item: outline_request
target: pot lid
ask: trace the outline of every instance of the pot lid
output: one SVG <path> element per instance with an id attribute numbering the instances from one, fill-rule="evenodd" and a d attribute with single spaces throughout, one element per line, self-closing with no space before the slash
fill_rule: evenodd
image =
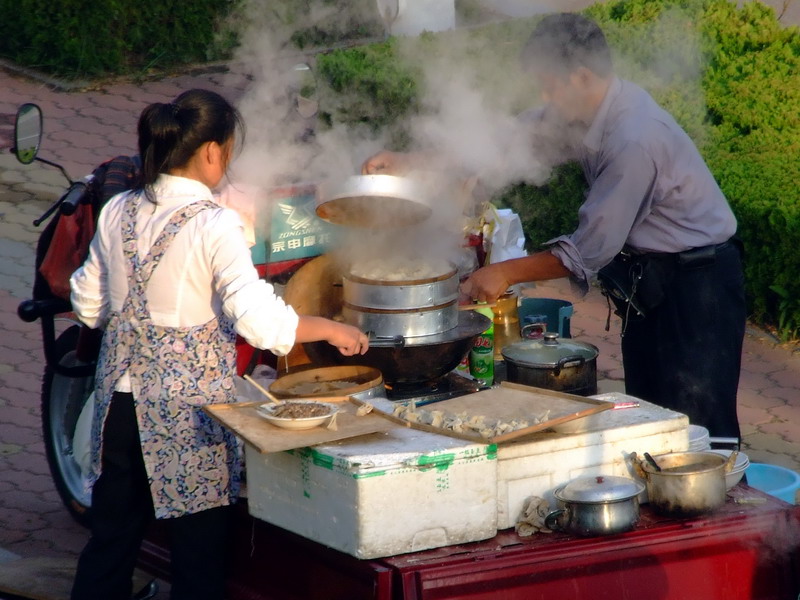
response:
<path id="1" fill-rule="evenodd" d="M 348 177 L 342 181 L 328 182 L 320 186 L 320 193 L 317 201 L 316 212 L 320 218 L 333 224 L 380 229 L 414 225 L 429 218 L 432 213 L 430 193 L 420 183 L 411 178 L 388 175 L 359 175 Z"/>
<path id="2" fill-rule="evenodd" d="M 555 490 L 554 494 L 557 499 L 568 502 L 588 503 L 611 502 L 625 500 L 636 496 L 645 489 L 645 484 L 626 477 L 614 476 L 590 476 L 576 479 Z"/>
<path id="3" fill-rule="evenodd" d="M 524 340 L 505 347 L 501 350 L 503 358 L 517 364 L 536 367 L 556 367 L 563 359 L 576 357 L 591 360 L 597 357 L 599 350 L 593 345 L 564 338 L 559 338 L 555 332 L 546 332 L 541 339 Z"/>

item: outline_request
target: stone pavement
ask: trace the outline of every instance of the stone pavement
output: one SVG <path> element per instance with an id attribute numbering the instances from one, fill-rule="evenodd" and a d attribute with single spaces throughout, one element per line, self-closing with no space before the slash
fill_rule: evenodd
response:
<path id="1" fill-rule="evenodd" d="M 24 324 L 15 313 L 20 301 L 29 297 L 33 272 L 34 248 L 39 232 L 31 223 L 63 192 L 65 182 L 59 171 L 41 164 L 21 166 L 7 150 L 12 146 L 14 114 L 19 104 L 33 100 L 43 108 L 45 135 L 40 156 L 61 163 L 75 179 L 89 172 L 99 163 L 115 155 L 136 153 L 135 128 L 139 113 L 149 102 L 170 100 L 181 91 L 194 87 L 212 87 L 235 102 L 245 91 L 248 79 L 242 72 L 200 72 L 139 84 L 123 82 L 104 85 L 81 91 L 59 91 L 47 85 L 0 69 L 0 257 L 0 370 L 0 549 L 0 561 L 8 554 L 26 557 L 75 557 L 86 541 L 86 532 L 74 522 L 62 506 L 50 478 L 41 436 L 40 413 L 40 383 L 43 361 L 38 323 Z M 743 448 L 753 462 L 778 464 L 800 471 L 800 353 L 751 326 L 747 335 L 739 397 L 739 412 L 744 435 Z M 618 340 L 619 322 L 613 318 L 610 332 L 604 331 L 607 310 L 604 299 L 594 292 L 582 299 L 573 297 L 564 281 L 539 286 L 538 296 L 567 298 L 576 306 L 571 328 L 575 338 L 595 344 L 600 350 L 598 362 L 603 391 L 621 388 L 622 373 Z"/>

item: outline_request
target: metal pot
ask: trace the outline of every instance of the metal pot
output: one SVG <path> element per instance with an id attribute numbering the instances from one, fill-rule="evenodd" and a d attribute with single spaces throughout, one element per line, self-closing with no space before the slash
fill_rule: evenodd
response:
<path id="1" fill-rule="evenodd" d="M 655 465 L 642 461 L 636 456 L 632 454 L 632 462 L 636 471 L 646 482 L 649 502 L 657 512 L 671 516 L 684 517 L 698 516 L 710 512 L 724 504 L 726 495 L 725 473 L 729 472 L 735 462 L 736 456 L 735 452 L 727 459 L 721 455 L 709 452 L 683 452 L 658 455 L 653 457 Z"/>
<path id="2" fill-rule="evenodd" d="M 596 359 L 599 353 L 598 349 L 593 345 L 569 339 L 559 339 L 556 332 L 546 332 L 542 339 L 528 340 L 513 343 L 503 348 L 501 352 L 506 365 L 508 381 L 525 385 L 570 393 L 585 396 L 589 396 L 597 393 L 597 374 Z"/>
<path id="3" fill-rule="evenodd" d="M 582 536 L 605 535 L 619 533 L 631 530 L 639 520 L 639 506 L 638 495 L 646 489 L 643 483 L 625 477 L 609 476 L 592 476 L 576 479 L 554 491 L 554 495 L 563 507 L 548 514 L 544 521 L 547 528 Z"/>

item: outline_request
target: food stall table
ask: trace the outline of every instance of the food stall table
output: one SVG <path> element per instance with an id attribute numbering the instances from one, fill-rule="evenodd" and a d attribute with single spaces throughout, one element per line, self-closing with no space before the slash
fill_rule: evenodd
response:
<path id="1" fill-rule="evenodd" d="M 360 560 L 249 516 L 245 502 L 238 506 L 231 558 L 228 600 L 433 600 L 456 599 L 483 600 L 528 600 L 562 598 L 593 600 L 630 598 L 668 600 L 784 600 L 797 598 L 800 588 L 800 506 L 790 505 L 741 483 L 730 491 L 726 505 L 706 516 L 686 519 L 667 518 L 653 513 L 646 504 L 641 507 L 641 519 L 634 531 L 612 536 L 583 538 L 557 533 L 520 537 L 510 528 L 492 539 L 372 560 Z M 150 536 L 143 548 L 140 565 L 153 574 L 167 578 L 166 554 L 157 537 Z"/>

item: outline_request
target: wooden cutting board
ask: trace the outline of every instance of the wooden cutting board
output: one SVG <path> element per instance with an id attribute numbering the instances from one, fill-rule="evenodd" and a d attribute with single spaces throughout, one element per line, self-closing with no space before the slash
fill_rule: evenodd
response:
<path id="1" fill-rule="evenodd" d="M 614 403 L 601 400 L 506 382 L 497 387 L 427 405 L 418 409 L 418 412 L 439 410 L 451 416 L 466 413 L 467 418 L 475 416 L 484 416 L 487 423 L 498 421 L 526 420 L 531 424 L 527 427 L 486 438 L 471 430 L 459 432 L 422 423 L 413 423 L 385 412 L 377 411 L 388 420 L 405 426 L 480 443 L 499 443 L 512 441 L 536 432 L 540 432 L 565 422 L 574 420 L 613 408 Z"/>
<path id="2" fill-rule="evenodd" d="M 349 397 L 326 397 L 312 399 L 320 401 L 338 403 L 339 409 L 336 419 L 336 430 L 330 429 L 323 426 L 301 431 L 283 429 L 270 423 L 260 415 L 257 408 L 265 402 L 244 402 L 204 406 L 204 410 L 223 425 L 231 430 L 261 453 L 270 453 L 305 447 L 389 430 L 397 426 L 376 414 L 356 415 L 357 405 L 351 402 Z"/>

